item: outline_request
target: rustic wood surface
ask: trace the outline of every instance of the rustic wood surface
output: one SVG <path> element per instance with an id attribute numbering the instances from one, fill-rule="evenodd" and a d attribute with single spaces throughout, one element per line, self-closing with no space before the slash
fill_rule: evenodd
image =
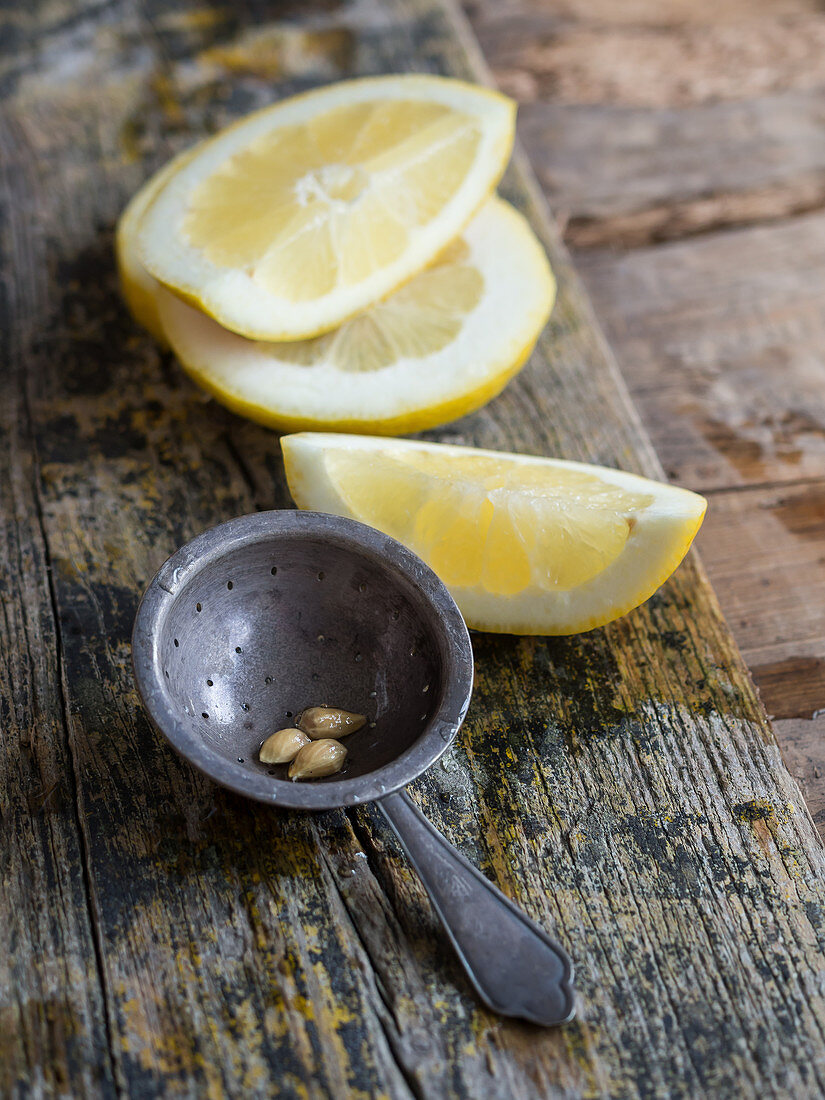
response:
<path id="1" fill-rule="evenodd" d="M 596 0 L 468 0 L 466 6 L 499 82 L 521 100 L 520 133 L 605 326 L 634 400 L 669 477 L 710 495 L 711 509 L 698 543 L 715 589 L 761 693 L 790 766 L 801 782 L 815 821 L 825 829 L 825 648 L 822 539 L 825 534 L 825 129 L 824 11 L 816 0 L 670 0 L 640 0 L 618 5 Z"/>
<path id="2" fill-rule="evenodd" d="M 434 0 L 363 0 L 274 10 L 250 1 L 233 7 L 55 1 L 4 13 L 0 143 L 0 247 L 2 251 L 2 554 L 0 825 L 0 1095 L 14 1097 L 284 1096 L 513 1097 L 819 1096 L 825 1086 L 825 855 L 701 569 L 692 558 L 647 605 L 608 628 L 566 640 L 474 636 L 478 675 L 470 717 L 455 750 L 411 791 L 438 827 L 569 948 L 578 965 L 579 1017 L 551 1033 L 495 1018 L 478 1006 L 393 838 L 372 808 L 310 816 L 264 810 L 217 789 L 175 757 L 141 712 L 129 669 L 129 633 L 140 592 L 165 556 L 196 532 L 235 513 L 289 505 L 276 436 L 207 401 L 127 317 L 117 295 L 111 229 L 130 192 L 166 157 L 236 116 L 287 92 L 352 74 L 415 69 L 484 78 L 478 47 L 457 11 Z M 431 437 L 596 461 L 658 475 L 660 468 L 528 171 L 519 163 L 508 174 L 503 191 L 529 214 L 548 247 L 562 291 L 554 317 L 523 375 L 491 406 Z"/>
<path id="3" fill-rule="evenodd" d="M 825 424 L 825 214 L 817 212 L 771 224 L 631 250 L 622 256 L 600 250 L 578 254 L 577 261 L 622 364 L 631 390 L 670 477 L 706 493 L 711 500 L 710 517 L 698 543 L 731 626 L 761 692 L 793 771 L 801 778 L 815 821 L 825 828 Z M 825 129 L 821 126 L 819 145 L 825 146 Z"/>

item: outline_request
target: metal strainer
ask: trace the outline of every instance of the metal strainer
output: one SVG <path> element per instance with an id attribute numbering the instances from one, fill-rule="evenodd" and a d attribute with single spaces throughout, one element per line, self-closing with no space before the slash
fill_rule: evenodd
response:
<path id="1" fill-rule="evenodd" d="M 458 853 L 424 817 L 402 789 L 436 761 L 454 741 L 466 713 L 472 689 L 473 659 L 467 628 L 449 592 L 428 566 L 398 542 L 365 525 L 331 515 L 275 510 L 241 517 L 206 531 L 175 553 L 160 569 L 141 600 L 133 635 L 133 659 L 138 688 L 153 722 L 180 754 L 220 785 L 272 806 L 319 811 L 376 800 L 424 883 L 436 911 L 481 999 L 494 1011 L 545 1025 L 559 1024 L 573 1017 L 572 968 L 566 953 Z M 348 754 L 344 770 L 333 777 L 303 782 L 288 781 L 285 766 L 264 765 L 258 761 L 259 745 L 274 731 L 294 723 L 303 708 L 323 704 L 367 715 L 367 725 L 346 739 Z"/>

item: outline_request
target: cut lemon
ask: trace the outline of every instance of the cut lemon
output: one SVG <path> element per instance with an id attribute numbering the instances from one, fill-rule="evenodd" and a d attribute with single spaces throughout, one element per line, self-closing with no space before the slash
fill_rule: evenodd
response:
<path id="1" fill-rule="evenodd" d="M 482 406 L 500 391 L 527 358 L 551 310 L 556 286 L 543 250 L 522 216 L 500 199 L 490 199 L 463 234 L 438 260 L 385 300 L 327 334 L 307 341 L 270 343 L 250 340 L 228 331 L 158 285 L 161 324 L 180 361 L 197 382 L 234 411 L 277 429 L 295 431 L 305 428 L 399 434 L 430 428 Z"/>
<path id="2" fill-rule="evenodd" d="M 253 114 L 206 142 L 156 195 L 141 221 L 139 240 L 141 259 L 152 275 L 235 332 L 258 340 L 290 340 L 314 336 L 329 330 L 380 299 L 428 265 L 463 228 L 493 189 L 510 155 L 514 130 L 514 103 L 499 94 L 463 82 L 428 76 L 393 76 L 339 83 L 293 98 Z"/>
<path id="3" fill-rule="evenodd" d="M 404 440 L 303 433 L 282 439 L 288 484 L 298 506 L 360 520 L 396 538 L 422 557 L 449 587 L 469 625 L 477 629 L 522 634 L 567 634 L 589 630 L 615 619 L 645 601 L 680 564 L 701 524 L 707 502 L 698 494 L 616 470 L 572 462 Z"/>
<path id="4" fill-rule="evenodd" d="M 168 162 L 148 180 L 131 199 L 119 219 L 115 236 L 115 253 L 122 295 L 132 316 L 143 327 L 165 348 L 168 344 L 158 312 L 157 295 L 158 283 L 147 271 L 140 259 L 136 238 L 138 227 L 146 211 L 156 196 L 174 174 L 192 155 L 191 150 L 187 150 Z"/>

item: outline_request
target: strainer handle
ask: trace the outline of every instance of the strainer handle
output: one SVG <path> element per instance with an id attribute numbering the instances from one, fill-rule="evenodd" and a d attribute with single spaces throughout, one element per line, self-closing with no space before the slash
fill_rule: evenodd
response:
<path id="1" fill-rule="evenodd" d="M 483 1002 L 495 1012 L 548 1026 L 564 1023 L 574 1016 L 572 964 L 566 952 L 520 910 L 456 850 L 422 814 L 404 791 L 386 796 L 378 803 L 420 878 L 441 921 L 467 973 Z"/>

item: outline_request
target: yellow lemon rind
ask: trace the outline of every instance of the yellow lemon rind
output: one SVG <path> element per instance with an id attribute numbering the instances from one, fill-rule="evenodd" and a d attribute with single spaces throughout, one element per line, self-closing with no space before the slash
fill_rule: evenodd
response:
<path id="1" fill-rule="evenodd" d="M 388 437 L 407 435 L 444 425 L 479 410 L 499 395 L 528 359 L 536 341 L 531 339 L 524 347 L 517 358 L 510 366 L 478 388 L 463 395 L 429 408 L 391 418 L 376 420 L 354 418 L 339 420 L 282 415 L 228 393 L 214 383 L 208 375 L 179 360 L 185 371 L 197 385 L 234 413 L 280 433 L 297 433 L 307 431 L 331 431 L 347 434 L 372 433 Z"/>

